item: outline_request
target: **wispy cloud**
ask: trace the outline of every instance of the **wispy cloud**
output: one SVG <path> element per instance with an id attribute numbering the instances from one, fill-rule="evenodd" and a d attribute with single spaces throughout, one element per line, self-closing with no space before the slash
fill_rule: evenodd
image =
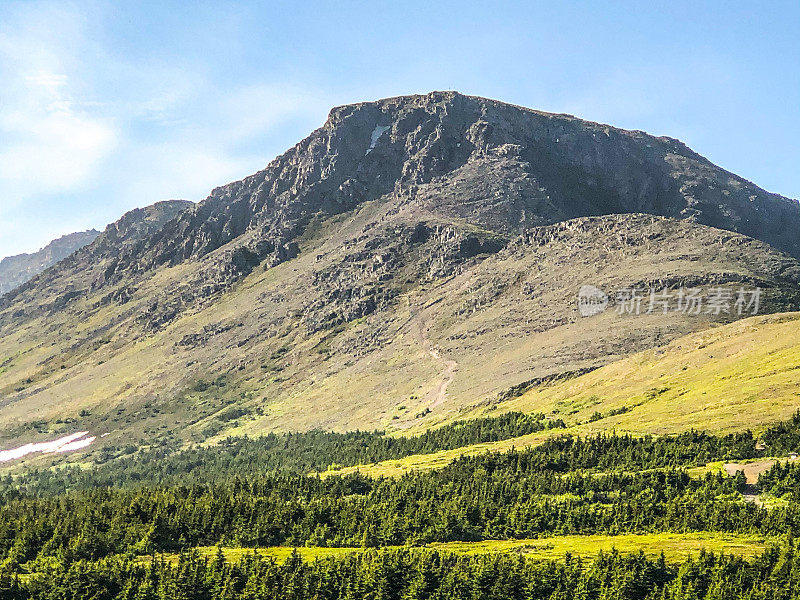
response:
<path id="1" fill-rule="evenodd" d="M 114 148 L 119 135 L 111 121 L 95 117 L 75 105 L 68 92 L 67 76 L 48 73 L 39 73 L 25 79 L 25 86 L 18 88 L 17 102 L 0 115 L 0 136 L 7 140 L 0 152 L 0 181 L 5 197 L 18 202 L 42 193 L 73 190 L 86 183 L 96 172 L 103 160 Z"/>
<path id="2" fill-rule="evenodd" d="M 309 129 L 323 118 L 329 101 L 316 91 L 277 82 L 245 82 L 220 89 L 200 65 L 133 61 L 102 44 L 102 11 L 95 12 L 91 22 L 68 5 L 37 4 L 18 4 L 10 9 L 0 8 L 0 152 L 0 256 L 35 249 L 77 224 L 78 228 L 104 225 L 128 209 L 168 198 L 201 199 L 214 187 L 263 167 L 270 158 L 286 148 L 271 145 L 270 133 L 294 121 Z"/>
<path id="3" fill-rule="evenodd" d="M 55 9 L 49 9 L 30 21 L 25 10 L 6 16 L 5 25 L 0 34 L 0 77 L 3 81 L 0 97 L 2 108 L 0 112 L 0 209 L 21 203 L 40 194 L 74 190 L 85 184 L 97 171 L 104 158 L 114 149 L 118 135 L 112 120 L 95 115 L 88 107 L 82 106 L 70 72 L 74 67 L 70 58 L 83 34 L 81 21 L 74 14 Z"/>

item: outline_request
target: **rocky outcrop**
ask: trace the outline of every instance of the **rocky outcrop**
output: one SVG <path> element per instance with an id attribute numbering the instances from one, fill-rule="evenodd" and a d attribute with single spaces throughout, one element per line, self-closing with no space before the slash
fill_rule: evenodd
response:
<path id="1" fill-rule="evenodd" d="M 254 175 L 216 189 L 201 204 L 172 200 L 128 213 L 86 246 L 0 298 L 0 438 L 80 420 L 81 428 L 112 432 L 102 443 L 204 440 L 209 418 L 232 404 L 255 419 L 237 433 L 322 428 L 367 429 L 434 419 L 596 367 L 634 352 L 662 346 L 679 336 L 745 316 L 734 312 L 622 314 L 615 291 L 723 287 L 732 294 L 743 288 L 763 288 L 760 312 L 796 310 L 800 303 L 798 203 L 766 192 L 710 163 L 677 141 L 448 92 L 396 98 L 335 108 L 321 128 Z M 579 293 L 587 283 L 609 298 L 608 310 L 585 319 L 579 311 Z"/>
<path id="2" fill-rule="evenodd" d="M 335 214 L 390 194 L 408 202 L 498 232 L 508 233 L 581 216 L 638 212 L 689 220 L 755 237 L 800 258 L 800 207 L 796 202 L 762 190 L 751 183 L 720 169 L 676 140 L 584 121 L 568 115 L 550 114 L 451 92 L 437 92 L 422 96 L 407 96 L 334 108 L 324 125 L 257 174 L 214 190 L 206 200 L 181 215 L 148 240 L 136 255 L 121 256 L 114 266 L 113 275 L 201 258 L 230 243 L 247 249 L 248 261 L 279 262 L 292 253 L 287 249 L 314 216 Z M 225 260 L 236 261 L 231 252 Z"/>
<path id="3" fill-rule="evenodd" d="M 380 202 L 393 210 L 347 249 L 342 261 L 309 277 L 323 299 L 306 307 L 306 325 L 312 330 L 363 317 L 394 299 L 406 282 L 453 276 L 471 259 L 494 253 L 522 232 L 578 218 L 614 214 L 646 213 L 707 225 L 759 239 L 793 256 L 800 258 L 800 204 L 768 192 L 714 165 L 674 139 L 592 123 L 567 115 L 551 114 L 451 92 L 435 92 L 427 95 L 398 97 L 334 108 L 323 126 L 254 175 L 216 189 L 199 205 L 172 201 L 130 213 L 106 230 L 95 243 L 72 256 L 59 270 L 35 280 L 4 299 L 5 306 L 18 301 L 22 307 L 5 314 L 18 315 L 58 309 L 87 290 L 103 294 L 101 303 L 129 304 L 140 285 L 160 269 L 187 264 L 183 277 L 170 281 L 143 302 L 133 319 L 148 332 L 159 330 L 188 310 L 201 310 L 258 268 L 268 269 L 297 257 L 309 225 Z M 35 299 L 44 294 L 56 299 L 44 305 Z"/>
<path id="4" fill-rule="evenodd" d="M 93 242 L 101 233 L 95 230 L 88 230 L 67 235 L 53 241 L 37 252 L 29 254 L 22 254 L 5 258 L 0 261 L 0 296 L 25 283 L 43 271 L 62 260 L 77 250 Z"/>
<path id="5" fill-rule="evenodd" d="M 508 239 L 528 228 L 585 216 L 624 213 L 647 213 L 692 221 L 748 235 L 800 257 L 800 207 L 796 202 L 764 191 L 712 164 L 676 140 L 584 121 L 568 115 L 550 114 L 452 92 L 436 92 L 421 96 L 407 96 L 334 108 L 323 126 L 255 175 L 213 190 L 209 198 L 183 212 L 121 251 L 112 252 L 102 275 L 93 281 L 93 287 L 115 286 L 165 265 L 197 262 L 192 277 L 154 301 L 140 319 L 149 329 L 161 327 L 188 307 L 199 307 L 260 266 L 268 268 L 297 256 L 298 240 L 311 222 L 355 209 L 373 200 L 393 201 L 413 214 L 432 215 Z M 469 250 L 469 237 L 454 243 L 445 231 L 436 234 L 444 245 L 456 243 L 460 249 L 431 249 L 440 261 L 432 273 L 447 274 L 457 257 L 486 251 L 479 247 Z M 360 289 L 349 312 L 358 316 L 377 302 L 366 288 Z M 119 245 L 117 232 L 109 232 L 103 246 Z M 407 248 L 393 247 L 388 254 L 407 255 Z M 363 267 L 368 272 L 390 268 L 384 264 Z M 348 297 L 347 285 L 335 293 Z"/>
<path id="6" fill-rule="evenodd" d="M 310 283 L 316 293 L 317 300 L 307 306 L 302 315 L 309 331 L 315 331 L 361 318 L 387 306 L 410 282 L 423 283 L 453 276 L 467 267 L 470 259 L 495 253 L 505 246 L 506 240 L 495 235 L 467 230 L 457 226 L 420 221 L 413 225 L 405 223 L 373 227 L 357 238 L 343 241 L 344 254 L 338 261 L 314 272 Z"/>
<path id="7" fill-rule="evenodd" d="M 0 298 L 0 308 L 17 303 L 26 307 L 15 313 L 16 317 L 29 316 L 45 311 L 59 310 L 71 300 L 103 286 L 110 266 L 121 260 L 136 263 L 135 258 L 164 224 L 193 204 L 187 200 L 168 200 L 147 207 L 132 210 L 106 228 L 103 233 L 92 233 L 93 241 L 74 251 L 51 268 L 43 271 L 29 281 Z M 126 290 L 116 290 L 109 292 L 109 296 L 125 297 L 133 288 Z M 49 296 L 56 296 L 55 301 L 49 303 L 43 300 Z M 0 326 L 4 325 L 4 319 L 0 317 Z"/>

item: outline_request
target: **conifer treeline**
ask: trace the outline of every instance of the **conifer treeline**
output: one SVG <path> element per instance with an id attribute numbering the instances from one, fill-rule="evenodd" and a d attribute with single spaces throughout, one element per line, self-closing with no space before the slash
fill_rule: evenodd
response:
<path id="1" fill-rule="evenodd" d="M 533 449 L 460 458 L 441 470 L 409 474 L 398 479 L 373 479 L 358 475 L 321 479 L 300 474 L 276 473 L 246 478 L 235 477 L 224 483 L 91 489 L 54 496 L 31 496 L 18 491 L 7 492 L 0 504 L 0 558 L 13 570 L 30 561 L 96 559 L 121 552 L 175 551 L 190 547 L 223 544 L 248 547 L 280 545 L 367 546 L 399 545 L 438 541 L 523 538 L 545 535 L 636 532 L 685 531 L 759 532 L 765 534 L 800 533 L 800 511 L 795 503 L 770 511 L 743 501 L 738 489 L 744 481 L 714 473 L 698 480 L 672 468 L 652 469 L 672 461 L 670 454 L 651 451 L 665 440 L 599 436 L 588 440 L 560 439 Z M 612 465 L 614 470 L 583 470 L 587 467 Z"/>
<path id="2" fill-rule="evenodd" d="M 758 491 L 763 494 L 767 494 L 794 504 L 800 504 L 800 464 L 794 462 L 784 463 L 778 462 L 768 471 L 760 475 L 758 482 Z"/>
<path id="3" fill-rule="evenodd" d="M 788 600 L 800 595 L 800 557 L 791 547 L 785 550 L 771 549 L 753 560 L 703 553 L 678 565 L 640 555 L 622 556 L 615 552 L 601 554 L 590 562 L 568 556 L 558 561 L 534 562 L 517 555 L 457 555 L 426 550 L 405 549 L 372 551 L 307 562 L 295 553 L 282 564 L 253 554 L 234 564 L 226 562 L 220 553 L 210 561 L 193 552 L 183 554 L 175 566 L 155 558 L 147 564 L 123 557 L 93 563 L 81 561 L 53 567 L 50 571 L 23 580 L 0 574 L 0 596 L 5 600 L 461 600 Z"/>
<path id="4" fill-rule="evenodd" d="M 546 419 L 544 415 L 510 412 L 498 416 L 460 421 L 410 437 L 388 437 L 381 431 L 336 433 L 317 431 L 283 434 L 269 434 L 258 438 L 236 437 L 225 440 L 216 446 L 179 450 L 168 447 L 158 447 L 108 461 L 88 471 L 79 468 L 32 471 L 11 483 L 9 479 L 0 482 L 0 488 L 23 487 L 38 492 L 62 493 L 68 489 L 82 488 L 87 489 L 99 486 L 120 487 L 131 484 L 158 484 L 202 481 L 207 482 L 224 480 L 235 475 L 243 476 L 258 475 L 268 471 L 319 472 L 334 467 L 357 465 L 458 448 L 474 444 L 509 439 L 549 429 L 564 428 L 564 423 L 559 419 Z"/>
<path id="5" fill-rule="evenodd" d="M 562 428 L 564 422 L 545 419 L 540 415 L 509 413 L 496 417 L 460 422 L 410 438 L 390 438 L 379 432 L 352 432 L 343 434 L 317 431 L 292 434 L 271 434 L 258 438 L 231 438 L 214 447 L 174 451 L 167 448 L 157 448 L 105 463 L 90 470 L 75 467 L 57 470 L 33 470 L 14 479 L 0 477 L 0 490 L 21 489 L 37 494 L 59 494 L 69 490 L 138 485 L 174 485 L 183 483 L 220 482 L 235 476 L 250 477 L 276 471 L 299 472 L 303 473 L 324 471 L 331 466 L 351 466 L 456 448 L 476 443 L 508 439 L 549 428 Z M 613 469 L 617 468 L 640 469 L 701 465 L 713 460 L 743 459 L 758 456 L 756 441 L 750 432 L 720 436 L 691 431 L 676 436 L 644 437 L 601 435 L 582 440 L 572 436 L 557 436 L 536 449 L 529 456 L 543 469 L 569 470 L 591 468 Z"/>
<path id="6" fill-rule="evenodd" d="M 453 557 L 407 548 L 433 541 L 523 538 L 565 534 L 718 531 L 796 536 L 800 531 L 800 467 L 779 467 L 762 476 L 761 489 L 787 500 L 768 509 L 743 501 L 744 478 L 713 474 L 691 479 L 683 467 L 719 460 L 758 457 L 755 438 L 748 432 L 720 437 L 696 432 L 661 437 L 604 435 L 581 438 L 561 435 L 531 449 L 461 458 L 436 471 L 412 473 L 398 479 L 373 479 L 361 475 L 308 477 L 309 467 L 342 458 L 357 462 L 468 443 L 491 436 L 510 436 L 545 426 L 545 419 L 511 414 L 487 421 L 454 425 L 403 443 L 377 433 L 329 434 L 318 432 L 253 440 L 232 440 L 208 453 L 177 453 L 154 463 L 152 454 L 108 463 L 79 476 L 74 470 L 33 473 L 18 479 L 5 478 L 0 496 L 0 598 L 75 598 L 145 600 L 168 598 L 399 598 L 641 598 L 646 599 L 793 598 L 798 571 L 793 549 L 782 555 L 771 553 L 753 562 L 707 556 L 677 568 L 639 558 L 605 557 L 590 567 L 577 562 L 535 563 L 515 557 Z M 381 551 L 308 565 L 294 556 L 285 566 L 252 556 L 237 567 L 187 554 L 176 568 L 160 562 L 143 568 L 141 556 L 219 544 L 245 547 L 279 545 L 374 547 L 407 546 L 406 550 Z M 769 430 L 764 437 L 775 448 L 793 448 L 800 426 L 800 416 Z"/>

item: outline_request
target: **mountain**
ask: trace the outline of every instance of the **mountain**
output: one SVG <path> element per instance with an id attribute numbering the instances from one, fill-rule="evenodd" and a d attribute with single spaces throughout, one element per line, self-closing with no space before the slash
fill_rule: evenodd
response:
<path id="1" fill-rule="evenodd" d="M 203 203 L 165 203 L 126 215 L 93 243 L 0 300 L 0 422 L 4 441 L 38 438 L 83 430 L 106 433 L 105 446 L 166 441 L 203 441 L 227 434 L 283 430 L 423 427 L 516 394 L 536 383 L 574 377 L 636 352 L 662 346 L 684 335 L 747 315 L 730 312 L 620 314 L 613 292 L 626 289 L 722 288 L 733 297 L 743 288 L 763 290 L 762 313 L 795 309 L 800 303 L 800 206 L 721 169 L 677 141 L 446 91 L 334 108 L 322 127 L 253 176 L 213 190 Z M 610 310 L 583 319 L 576 298 L 587 283 L 610 294 Z"/>
<path id="2" fill-rule="evenodd" d="M 77 250 L 93 242 L 101 233 L 95 230 L 90 230 L 66 235 L 53 241 L 37 252 L 29 254 L 23 254 L 7 257 L 0 260 L 0 296 L 28 281 L 41 272 L 65 258 Z"/>

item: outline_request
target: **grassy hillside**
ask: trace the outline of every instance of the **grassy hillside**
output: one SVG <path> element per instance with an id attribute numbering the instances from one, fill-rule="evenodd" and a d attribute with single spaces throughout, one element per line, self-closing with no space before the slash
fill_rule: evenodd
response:
<path id="1" fill-rule="evenodd" d="M 518 398 L 497 406 L 501 410 L 533 410 L 561 416 L 568 422 L 582 425 L 586 431 L 614 429 L 636 433 L 672 433 L 693 429 L 722 433 L 746 429 L 760 430 L 769 423 L 787 418 L 800 408 L 800 312 L 773 316 L 761 316 L 684 337 L 661 348 L 642 352 L 572 380 L 531 390 Z"/>
<path id="2" fill-rule="evenodd" d="M 536 445 L 549 437 L 563 433 L 580 435 L 611 430 L 636 434 L 671 434 L 693 429 L 723 434 L 748 429 L 758 432 L 771 424 L 789 417 L 800 408 L 800 312 L 770 316 L 759 316 L 683 337 L 660 348 L 639 353 L 576 378 L 534 388 L 517 398 L 474 411 L 468 416 L 484 416 L 506 411 L 538 412 L 563 419 L 568 426 L 565 430 L 542 432 L 505 440 L 344 469 L 378 476 L 397 476 L 413 470 L 437 468 L 460 456 Z"/>
<path id="3" fill-rule="evenodd" d="M 128 212 L 90 245 L 0 299 L 0 448 L 50 441 L 85 430 L 113 455 L 141 445 L 212 443 L 230 435 L 285 431 L 374 429 L 420 430 L 508 399 L 527 384 L 573 376 L 737 318 L 743 314 L 669 312 L 625 317 L 614 311 L 619 290 L 727 289 L 762 288 L 762 314 L 795 310 L 800 304 L 800 250 L 795 233 L 800 211 L 796 203 L 768 193 L 710 163 L 677 141 L 447 91 L 334 108 L 325 124 L 258 173 L 216 189 L 199 205 L 175 200 Z M 579 315 L 577 295 L 586 284 L 607 292 L 611 310 L 586 320 Z M 572 402 L 548 410 L 586 417 Z"/>
<path id="4" fill-rule="evenodd" d="M 299 257 L 270 268 L 259 269 L 210 304 L 197 307 L 157 331 L 141 334 L 136 316 L 153 296 L 192 275 L 192 262 L 160 270 L 137 287 L 130 302 L 103 304 L 99 295 L 75 299 L 64 311 L 36 316 L 0 338 L 0 423 L 3 448 L 81 431 L 102 435 L 95 444 L 120 448 L 163 441 L 205 443 L 230 435 L 319 428 L 339 431 L 376 428 L 416 431 L 480 411 L 521 382 L 597 367 L 641 349 L 660 346 L 684 334 L 705 329 L 715 322 L 709 315 L 689 316 L 677 313 L 624 317 L 612 312 L 581 320 L 574 303 L 578 288 L 588 280 L 611 291 L 644 282 L 758 281 L 779 295 L 789 284 L 778 275 L 785 259 L 759 243 L 711 228 L 639 215 L 585 219 L 539 229 L 495 255 L 471 258 L 446 277 L 419 277 L 430 247 L 417 248 L 393 277 L 396 295 L 373 313 L 329 329 L 315 330 L 308 321 L 325 297 L 315 281 L 351 269 L 341 240 L 368 254 L 362 232 L 380 222 L 386 231 L 425 217 L 391 202 L 371 203 L 352 213 L 316 225 L 303 240 Z"/>
<path id="5" fill-rule="evenodd" d="M 266 468 L 270 457 L 257 452 L 258 440 L 228 450 L 229 462 L 177 455 L 150 462 L 153 479 L 134 469 L 127 478 L 103 478 L 125 464 L 108 464 L 87 473 L 88 479 L 74 479 L 65 471 L 42 471 L 0 480 L 0 590 L 61 590 L 85 580 L 84 589 L 157 589 L 175 573 L 193 574 L 195 584 L 181 576 L 188 597 L 200 597 L 201 585 L 215 586 L 224 571 L 232 568 L 231 581 L 253 586 L 254 578 L 297 569 L 329 569 L 333 575 L 314 580 L 336 584 L 353 572 L 341 566 L 365 564 L 368 590 L 376 574 L 386 574 L 381 557 L 390 557 L 399 575 L 409 572 L 408 561 L 486 565 L 493 581 L 500 563 L 545 570 L 553 559 L 594 572 L 619 562 L 626 583 L 639 565 L 682 580 L 677 570 L 715 569 L 733 581 L 740 579 L 719 564 L 741 565 L 750 572 L 775 573 L 793 553 L 800 522 L 800 469 L 795 461 L 763 471 L 757 463 L 747 461 L 773 451 L 784 453 L 800 439 L 800 413 L 763 433 L 764 449 L 749 432 L 718 436 L 693 431 L 671 436 L 559 436 L 529 450 L 461 458 L 442 468 L 397 478 L 307 477 L 308 472 Z M 308 449 L 315 464 L 353 455 L 353 444 L 376 443 L 375 434 L 338 435 L 319 432 L 282 437 L 286 444 Z M 462 424 L 455 429 L 442 428 L 413 443 L 443 446 L 471 426 Z M 737 467 L 759 466 L 762 474 L 756 484 Z M 529 574 L 528 579 L 541 585 L 539 574 Z M 554 573 L 554 583 L 565 580 L 562 574 Z M 406 446 L 412 438 L 394 440 Z M 527 418 L 516 413 L 515 424 Z M 398 576 L 385 577 L 397 585 Z M 195 464 L 194 471 L 179 467 Z"/>

